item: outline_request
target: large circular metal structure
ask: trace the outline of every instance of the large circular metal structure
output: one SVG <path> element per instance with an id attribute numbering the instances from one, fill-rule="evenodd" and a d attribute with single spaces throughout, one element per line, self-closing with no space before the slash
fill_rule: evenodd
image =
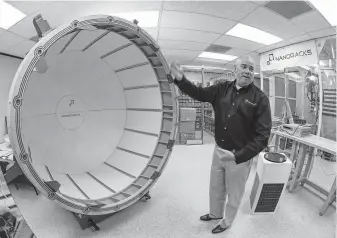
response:
<path id="1" fill-rule="evenodd" d="M 45 196 L 73 212 L 91 215 L 110 214 L 127 207 L 142 198 L 154 184 L 164 169 L 173 147 L 176 130 L 177 110 L 174 87 L 169 76 L 169 67 L 156 42 L 143 30 L 135 24 L 117 17 L 107 16 L 90 16 L 59 27 L 44 37 L 30 50 L 17 71 L 9 96 L 9 133 L 13 151 L 19 165 L 27 177 Z M 55 189 L 55 184 L 60 184 L 59 189 Z"/>

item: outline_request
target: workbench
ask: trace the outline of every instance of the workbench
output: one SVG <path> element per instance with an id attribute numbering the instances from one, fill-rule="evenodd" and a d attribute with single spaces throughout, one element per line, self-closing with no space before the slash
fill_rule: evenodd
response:
<path id="1" fill-rule="evenodd" d="M 314 135 L 309 135 L 304 137 L 300 137 L 283 131 L 277 130 L 273 130 L 272 134 L 276 135 L 275 140 L 274 152 L 278 152 L 280 140 L 280 136 L 281 137 L 293 140 L 293 143 L 291 148 L 290 159 L 293 163 L 296 162 L 293 175 L 289 179 L 289 187 L 288 191 L 291 193 L 299 184 L 302 185 L 306 184 L 322 194 L 326 196 L 325 201 L 319 212 L 319 215 L 323 215 L 327 209 L 332 203 L 334 201 L 336 201 L 336 175 L 333 183 L 329 192 L 319 186 L 308 179 L 312 168 L 315 152 L 316 149 L 332 154 L 336 157 L 336 148 L 337 144 L 336 141 L 331 140 L 321 137 Z M 306 163 L 304 168 L 305 155 L 307 151 L 309 151 L 309 155 Z M 296 154 L 299 149 L 298 155 Z"/>

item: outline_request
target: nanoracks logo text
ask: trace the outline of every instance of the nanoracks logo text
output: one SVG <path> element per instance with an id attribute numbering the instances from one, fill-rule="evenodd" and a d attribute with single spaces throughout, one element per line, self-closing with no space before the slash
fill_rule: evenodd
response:
<path id="1" fill-rule="evenodd" d="M 301 51 L 293 53 L 291 53 L 281 56 L 274 56 L 274 54 L 273 53 L 269 54 L 269 60 L 267 61 L 267 65 L 270 65 L 270 62 L 275 61 L 280 61 L 284 60 L 298 57 L 302 57 L 310 55 L 312 55 L 312 52 L 310 48 L 309 50 Z"/>

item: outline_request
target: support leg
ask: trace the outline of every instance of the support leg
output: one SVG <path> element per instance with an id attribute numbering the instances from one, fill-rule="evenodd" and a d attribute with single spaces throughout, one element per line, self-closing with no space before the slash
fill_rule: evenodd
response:
<path id="1" fill-rule="evenodd" d="M 303 144 L 299 144 L 300 148 L 299 157 L 298 157 L 296 165 L 294 174 L 293 175 L 292 179 L 290 183 L 289 192 L 292 192 L 294 190 L 296 183 L 297 179 L 300 175 L 302 171 L 303 166 L 305 157 L 305 152 L 307 148 L 307 146 Z"/>
<path id="2" fill-rule="evenodd" d="M 145 200 L 147 200 L 151 199 L 151 197 L 148 191 L 144 196 Z"/>
<path id="3" fill-rule="evenodd" d="M 305 168 L 304 175 L 303 173 L 303 178 L 308 179 L 309 175 L 310 169 L 312 166 L 313 161 L 314 157 L 314 149 L 315 151 L 314 147 L 310 147 L 308 158 Z M 304 182 L 301 182 L 302 187 L 304 184 Z"/>
<path id="4" fill-rule="evenodd" d="M 324 204 L 320 210 L 319 215 L 322 216 L 326 211 L 333 201 L 336 200 L 336 176 L 333 184 L 331 188 L 327 198 L 324 203 Z"/>
<path id="5" fill-rule="evenodd" d="M 90 227 L 94 230 L 92 231 L 99 231 L 100 229 L 96 223 L 93 219 L 94 218 L 90 218 L 88 219 L 89 227 Z"/>
<path id="6" fill-rule="evenodd" d="M 140 200 L 140 201 L 144 201 L 143 202 L 148 200 L 152 198 L 151 197 L 149 193 L 149 190 Z"/>

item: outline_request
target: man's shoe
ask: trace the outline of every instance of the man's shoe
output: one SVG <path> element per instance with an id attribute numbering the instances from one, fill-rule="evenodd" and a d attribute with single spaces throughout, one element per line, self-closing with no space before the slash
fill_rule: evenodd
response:
<path id="1" fill-rule="evenodd" d="M 228 229 L 228 227 L 224 228 L 221 227 L 221 225 L 219 225 L 215 227 L 212 231 L 213 234 L 220 233 Z"/>
<path id="2" fill-rule="evenodd" d="M 207 214 L 202 216 L 201 215 L 200 220 L 205 221 L 217 220 L 222 219 L 222 217 L 220 218 L 213 218 L 209 216 L 211 215 Z"/>

